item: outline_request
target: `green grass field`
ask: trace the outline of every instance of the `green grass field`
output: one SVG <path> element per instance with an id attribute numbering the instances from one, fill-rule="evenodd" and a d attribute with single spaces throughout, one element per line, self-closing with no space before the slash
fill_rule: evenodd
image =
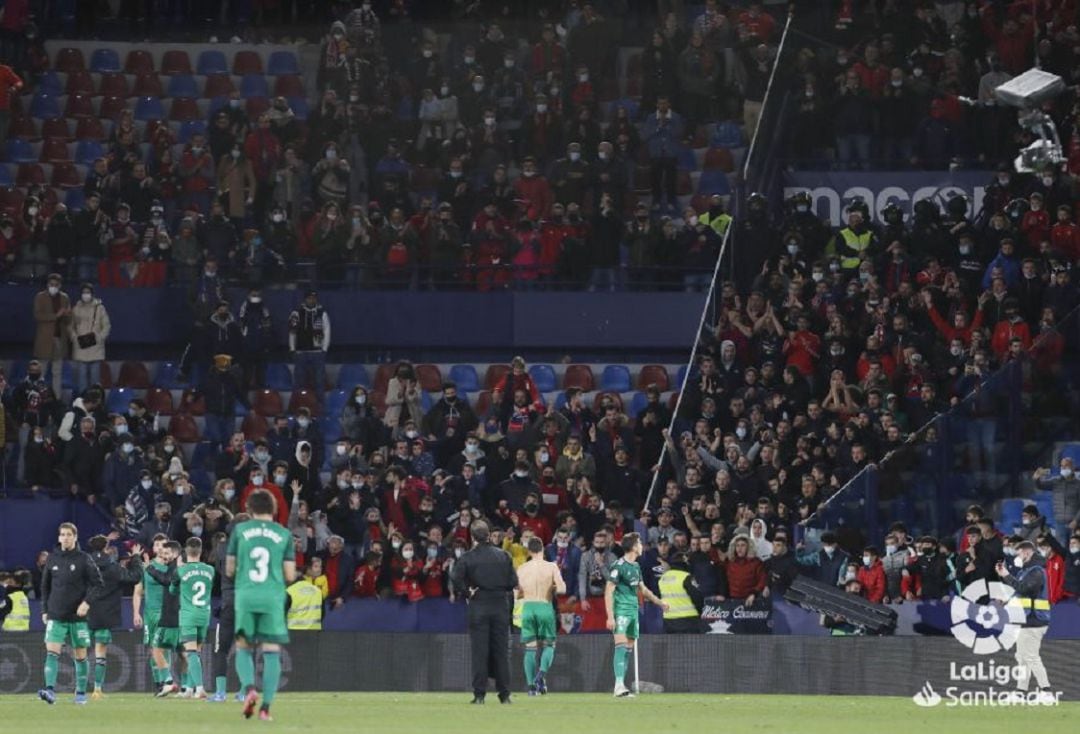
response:
<path id="1" fill-rule="evenodd" d="M 147 694 L 113 694 L 103 701 L 77 708 L 66 693 L 51 708 L 32 695 L 0 696 L 0 719 L 4 728 L 28 734 L 111 734 L 133 730 L 162 734 L 195 734 L 199 732 L 237 732 L 270 727 L 279 732 L 370 732 L 460 734 L 543 732 L 551 734 L 614 734 L 684 732 L 698 734 L 727 731 L 792 732 L 799 734 L 860 734 L 888 727 L 946 734 L 1028 731 L 1052 733 L 1075 729 L 1080 703 L 1065 703 L 1058 707 L 1022 708 L 919 708 L 908 697 L 785 696 L 646 694 L 634 699 L 616 699 L 604 694 L 555 694 L 534 698 L 516 694 L 513 706 L 501 706 L 492 694 L 484 707 L 468 705 L 469 694 L 336 693 L 314 694 L 281 694 L 274 706 L 274 723 L 243 720 L 238 703 L 218 704 L 181 700 L 156 700 Z"/>

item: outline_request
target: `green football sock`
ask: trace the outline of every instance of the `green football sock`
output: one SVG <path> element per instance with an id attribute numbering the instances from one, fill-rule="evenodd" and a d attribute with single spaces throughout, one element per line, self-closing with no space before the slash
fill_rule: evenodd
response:
<path id="1" fill-rule="evenodd" d="M 226 676 L 223 675 L 215 677 L 215 693 L 222 693 L 226 692 L 227 686 L 227 681 Z"/>
<path id="2" fill-rule="evenodd" d="M 629 648 L 623 645 L 616 645 L 614 653 L 613 663 L 613 667 L 616 683 L 622 683 L 626 673 L 629 655 Z"/>
<path id="3" fill-rule="evenodd" d="M 188 658 L 188 685 L 193 688 L 199 687 L 203 687 L 203 671 L 200 656 L 196 653 L 189 653 Z"/>
<path id="4" fill-rule="evenodd" d="M 262 703 L 264 707 L 268 707 L 273 701 L 278 687 L 280 683 L 281 673 L 281 665 L 280 652 L 263 652 L 263 680 Z"/>
<path id="5" fill-rule="evenodd" d="M 48 689 L 54 689 L 58 673 L 59 657 L 56 653 L 51 652 L 47 652 L 44 665 L 44 675 L 45 687 Z"/>
<path id="6" fill-rule="evenodd" d="M 160 672 L 154 660 L 152 654 L 148 659 L 148 663 L 151 671 L 152 679 L 155 684 L 161 684 L 161 679 Z"/>
<path id="7" fill-rule="evenodd" d="M 531 687 L 534 683 L 536 676 L 537 661 L 536 658 L 536 649 L 531 647 L 526 647 L 524 654 L 524 668 L 526 684 Z"/>
<path id="8" fill-rule="evenodd" d="M 87 689 L 87 685 L 89 674 L 89 663 L 88 659 L 84 658 L 81 660 L 75 660 L 74 664 L 76 679 L 76 693 L 85 693 Z"/>
<path id="9" fill-rule="evenodd" d="M 540 661 L 539 665 L 541 673 L 546 674 L 552 665 L 555 653 L 555 648 L 552 644 L 544 647 L 541 652 Z"/>
<path id="10" fill-rule="evenodd" d="M 103 691 L 107 668 L 107 658 L 103 656 L 101 657 L 97 657 L 95 661 L 95 690 L 99 691 Z"/>
<path id="11" fill-rule="evenodd" d="M 249 687 L 254 685 L 254 678 L 255 674 L 253 654 L 251 648 L 243 648 L 237 647 L 235 657 L 235 667 L 240 683 L 240 691 L 243 693 L 247 691 Z"/>

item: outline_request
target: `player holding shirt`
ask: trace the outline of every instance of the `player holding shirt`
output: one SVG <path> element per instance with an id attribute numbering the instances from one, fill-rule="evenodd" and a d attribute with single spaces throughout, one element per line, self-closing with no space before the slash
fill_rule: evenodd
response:
<path id="1" fill-rule="evenodd" d="M 529 695 L 547 694 L 546 675 L 554 659 L 556 634 L 556 620 L 552 602 L 553 594 L 566 594 L 566 586 L 558 565 L 543 559 L 544 545 L 538 537 L 529 538 L 527 549 L 532 558 L 518 569 L 519 588 L 516 593 L 523 602 L 521 614 L 521 639 L 525 646 L 524 666 Z M 538 646 L 541 650 L 538 663 L 536 653 Z"/>
<path id="2" fill-rule="evenodd" d="M 614 696 L 627 697 L 633 695 L 624 681 L 628 663 L 638 637 L 639 589 L 647 600 L 666 610 L 668 605 L 649 590 L 644 584 L 640 567 L 637 562 L 643 547 L 638 533 L 629 533 L 623 537 L 621 543 L 624 553 L 610 568 L 605 589 L 605 599 L 607 614 L 607 628 L 613 631 L 615 648 L 613 665 L 615 679 Z"/>
<path id="3" fill-rule="evenodd" d="M 288 529 L 275 522 L 275 498 L 266 490 L 256 490 L 247 499 L 245 509 L 253 519 L 235 526 L 229 540 L 226 562 L 226 575 L 235 579 L 236 653 L 235 664 L 241 688 L 245 695 L 243 713 L 246 719 L 252 716 L 259 699 L 255 685 L 254 646 L 260 645 L 263 662 L 263 699 L 259 711 L 260 720 L 271 720 L 270 711 L 281 677 L 280 646 L 288 641 L 285 607 L 287 585 L 294 581 L 296 573 L 293 538 Z"/>

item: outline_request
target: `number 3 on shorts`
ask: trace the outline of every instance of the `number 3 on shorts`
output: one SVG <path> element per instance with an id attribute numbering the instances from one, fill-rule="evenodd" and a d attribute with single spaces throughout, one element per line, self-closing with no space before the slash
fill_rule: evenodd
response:
<path id="1" fill-rule="evenodd" d="M 267 548 L 261 547 L 253 547 L 250 552 L 249 557 L 255 563 L 255 568 L 249 570 L 248 574 L 251 581 L 255 583 L 261 583 L 267 580 L 269 573 L 270 552 Z"/>
<path id="2" fill-rule="evenodd" d="M 628 616 L 618 616 L 616 619 L 616 623 L 614 633 L 622 635 L 626 633 L 632 619 Z"/>

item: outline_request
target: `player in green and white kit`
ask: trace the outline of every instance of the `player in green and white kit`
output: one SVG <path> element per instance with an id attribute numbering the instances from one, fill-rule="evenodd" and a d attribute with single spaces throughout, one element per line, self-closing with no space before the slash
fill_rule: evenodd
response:
<path id="1" fill-rule="evenodd" d="M 608 579 L 605 589 L 605 601 L 607 613 L 607 628 L 613 631 L 615 648 L 613 665 L 615 681 L 614 693 L 615 697 L 625 697 L 633 695 L 624 682 L 627 667 L 639 634 L 638 622 L 639 610 L 639 589 L 647 600 L 666 610 L 668 605 L 650 591 L 643 582 L 641 570 L 637 562 L 643 550 L 641 539 L 637 533 L 628 533 L 621 541 L 623 556 L 612 565 L 608 572 Z"/>
<path id="2" fill-rule="evenodd" d="M 207 698 L 203 682 L 203 673 L 200 650 L 207 637 L 211 614 L 211 595 L 215 574 L 215 567 L 201 562 L 202 542 L 198 537 L 191 537 L 185 544 L 186 563 L 179 565 L 176 571 L 180 593 L 180 609 L 179 620 L 180 640 L 185 650 L 188 667 L 186 685 L 196 700 Z"/>
<path id="3" fill-rule="evenodd" d="M 149 575 L 147 569 L 152 567 L 162 573 L 168 572 L 165 545 L 168 540 L 168 536 L 158 533 L 152 540 L 153 559 L 144 567 L 142 582 L 135 586 L 132 602 L 134 626 L 144 628 L 143 643 L 146 648 L 151 649 L 160 618 L 163 602 L 164 586 Z M 153 656 L 149 654 L 148 659 L 155 687 L 155 693 L 159 691 L 165 679 L 154 661 Z M 171 668 L 171 655 L 166 669 Z"/>
<path id="4" fill-rule="evenodd" d="M 265 490 L 256 490 L 247 498 L 246 509 L 253 519 L 235 526 L 229 540 L 226 561 L 226 575 L 235 578 L 236 655 L 235 662 L 241 690 L 245 694 L 243 714 L 247 719 L 253 715 L 259 697 L 256 690 L 253 645 L 260 645 L 263 661 L 263 699 L 259 714 L 260 720 L 271 720 L 269 710 L 277 691 L 281 674 L 280 645 L 288 642 L 285 608 L 286 602 L 286 586 L 295 580 L 296 573 L 293 538 L 289 530 L 275 522 L 275 498 Z"/>

